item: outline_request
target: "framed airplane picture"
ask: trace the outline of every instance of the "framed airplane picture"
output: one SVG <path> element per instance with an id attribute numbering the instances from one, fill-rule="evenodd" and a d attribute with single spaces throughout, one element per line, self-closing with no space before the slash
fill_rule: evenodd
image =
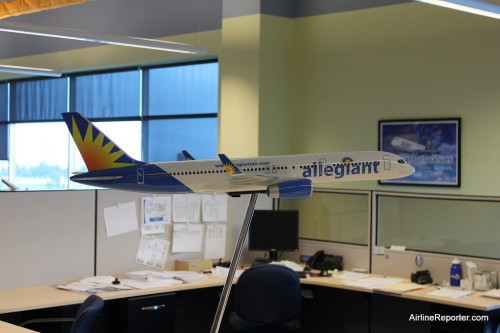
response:
<path id="1" fill-rule="evenodd" d="M 461 120 L 457 118 L 443 119 L 405 120 L 385 120 L 379 121 L 379 150 L 395 153 L 403 157 L 405 161 L 415 168 L 415 173 L 404 178 L 384 180 L 380 180 L 379 184 L 398 184 L 460 187 L 460 126 Z"/>

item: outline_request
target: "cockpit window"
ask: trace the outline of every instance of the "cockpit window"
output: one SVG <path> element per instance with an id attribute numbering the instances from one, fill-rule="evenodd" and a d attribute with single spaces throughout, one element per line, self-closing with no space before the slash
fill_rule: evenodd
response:
<path id="1" fill-rule="evenodd" d="M 405 159 L 399 159 L 398 162 L 400 164 L 405 164 L 407 163 L 403 160 Z"/>

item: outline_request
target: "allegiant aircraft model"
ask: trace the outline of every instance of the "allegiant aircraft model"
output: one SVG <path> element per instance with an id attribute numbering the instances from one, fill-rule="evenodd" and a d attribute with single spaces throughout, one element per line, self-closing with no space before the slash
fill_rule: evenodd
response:
<path id="1" fill-rule="evenodd" d="M 139 192 L 164 193 L 191 193 L 210 192 L 227 193 L 232 196 L 250 193 L 265 193 L 272 198 L 297 199 L 307 198 L 312 195 L 313 184 L 343 181 L 388 179 L 404 177 L 412 174 L 415 170 L 399 156 L 391 153 L 378 151 L 366 152 L 349 152 L 259 157 L 230 159 L 225 154 L 219 154 L 219 159 L 211 160 L 196 160 L 185 151 L 186 161 L 181 161 L 150 163 L 139 161 L 129 156 L 87 119 L 77 112 L 62 113 L 64 119 L 80 152 L 89 172 L 79 173 L 71 177 L 72 181 L 92 186 Z"/>

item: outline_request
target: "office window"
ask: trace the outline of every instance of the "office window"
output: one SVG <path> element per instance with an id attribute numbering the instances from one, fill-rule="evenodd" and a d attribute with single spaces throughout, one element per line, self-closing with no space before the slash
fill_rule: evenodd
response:
<path id="1" fill-rule="evenodd" d="M 70 79 L 71 85 L 70 110 L 82 113 L 88 118 L 107 118 L 130 117 L 140 117 L 140 70 L 134 70 L 118 72 L 109 72 L 75 76 Z"/>
<path id="2" fill-rule="evenodd" d="M 0 83 L 0 162 L 8 160 L 8 122 L 7 124 L 8 118 L 8 89 L 9 87 L 7 83 Z M 0 164 L 0 168 L 2 168 L 2 164 Z M 0 171 L 0 175 L 2 174 Z"/>
<path id="3" fill-rule="evenodd" d="M 184 160 L 181 154 L 182 150 L 188 150 L 195 159 L 209 159 L 216 158 L 217 146 L 217 118 L 200 118 L 198 119 L 168 119 L 149 121 L 143 121 L 143 132 L 146 138 L 144 145 L 144 155 L 148 161 L 161 161 Z"/>
<path id="4" fill-rule="evenodd" d="M 40 121 L 61 120 L 61 113 L 66 112 L 67 108 L 67 78 L 57 78 L 55 79 L 43 79 L 18 81 L 10 83 L 10 122 L 29 122 Z"/>
<path id="5" fill-rule="evenodd" d="M 144 114 L 143 131 L 145 133 L 144 152 L 145 159 L 151 161 L 166 161 L 182 159 L 179 155 L 182 150 L 187 150 L 197 159 L 215 158 L 217 150 L 218 78 L 218 63 L 214 62 L 207 63 L 146 69 L 145 73 Z"/>
<path id="6" fill-rule="evenodd" d="M 9 162 L 9 178 L 18 188 L 31 190 L 67 188 L 68 148 L 67 134 L 63 134 L 64 127 L 60 123 L 48 122 L 54 120 L 60 120 L 61 113 L 67 111 L 67 78 L 58 78 L 56 79 L 41 79 L 17 81 L 10 83 L 10 98 L 9 111 L 10 115 L 9 136 L 10 147 Z"/>
<path id="7" fill-rule="evenodd" d="M 148 69 L 145 78 L 145 86 L 147 90 L 145 94 L 145 100 L 146 106 L 144 110 L 144 116 L 151 116 L 210 114 L 217 113 L 218 105 L 218 63 L 210 62 L 210 63 L 175 66 Z"/>
<path id="8" fill-rule="evenodd" d="M 8 91 L 9 87 L 8 83 L 0 83 L 0 179 L 8 179 L 9 175 L 9 161 L 8 163 L 9 154 L 8 143 L 9 145 L 8 134 Z M 2 184 L 0 183 L 0 189 L 7 188 Z"/>
<path id="9" fill-rule="evenodd" d="M 23 190 L 34 190 L 67 188 L 68 184 L 68 132 L 66 126 L 60 122 L 44 122 L 39 123 L 22 123 L 10 125 L 10 137 L 12 144 L 12 151 L 16 153 L 11 155 L 10 163 L 13 165 L 12 172 L 10 179 L 16 186 Z"/>
<path id="10" fill-rule="evenodd" d="M 70 110 L 80 112 L 90 119 L 126 152 L 138 160 L 153 161 L 178 160 L 180 152 L 185 149 L 199 159 L 215 157 L 217 152 L 218 82 L 218 62 L 213 61 L 151 68 L 136 68 L 119 71 L 77 74 L 65 78 L 24 80 L 0 83 L 0 168 L 0 177 L 8 179 L 22 189 L 38 190 L 47 189 L 89 188 L 69 181 L 70 172 L 87 171 L 83 161 L 61 117 L 61 113 Z"/>

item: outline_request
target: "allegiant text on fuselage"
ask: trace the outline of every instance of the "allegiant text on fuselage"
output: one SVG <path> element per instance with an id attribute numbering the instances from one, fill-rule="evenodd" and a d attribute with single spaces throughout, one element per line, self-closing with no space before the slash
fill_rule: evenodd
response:
<path id="1" fill-rule="evenodd" d="M 351 162 L 335 164 L 330 164 L 320 161 L 318 162 L 313 162 L 312 165 L 304 166 L 303 169 L 302 176 L 305 178 L 316 177 L 329 176 L 333 176 L 338 179 L 342 178 L 347 175 L 374 174 L 379 173 L 379 168 L 380 162 L 376 161 L 369 163 L 353 163 Z"/>

